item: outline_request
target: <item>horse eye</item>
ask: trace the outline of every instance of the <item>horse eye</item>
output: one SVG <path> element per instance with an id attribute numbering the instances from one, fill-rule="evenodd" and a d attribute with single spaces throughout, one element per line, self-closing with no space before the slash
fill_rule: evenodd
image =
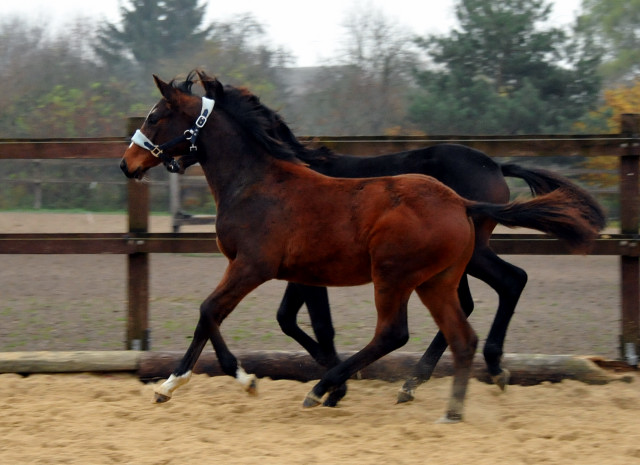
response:
<path id="1" fill-rule="evenodd" d="M 157 114 L 153 113 L 151 114 L 149 114 L 147 118 L 147 122 L 152 125 L 156 124 L 158 123 L 160 118 L 159 117 Z"/>

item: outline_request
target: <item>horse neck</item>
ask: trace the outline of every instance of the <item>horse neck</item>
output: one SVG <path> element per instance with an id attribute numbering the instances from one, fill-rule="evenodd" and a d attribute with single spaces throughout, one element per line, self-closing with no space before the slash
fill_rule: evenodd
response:
<path id="1" fill-rule="evenodd" d="M 240 134 L 217 136 L 213 134 L 209 135 L 205 132 L 201 137 L 201 145 L 205 155 L 200 157 L 200 163 L 208 183 L 214 196 L 218 210 L 243 195 L 247 188 L 260 182 L 271 173 L 280 169 L 272 158 L 257 144 L 251 142 L 250 138 L 244 137 Z"/>

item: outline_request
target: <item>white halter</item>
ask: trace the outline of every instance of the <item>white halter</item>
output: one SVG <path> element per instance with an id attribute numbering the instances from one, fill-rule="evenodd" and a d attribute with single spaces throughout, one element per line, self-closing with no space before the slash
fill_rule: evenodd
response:
<path id="1" fill-rule="evenodd" d="M 133 144 L 135 144 L 151 152 L 154 157 L 160 158 L 171 172 L 179 172 L 179 166 L 175 160 L 170 156 L 163 154 L 164 150 L 185 141 L 191 141 L 190 151 L 197 151 L 196 141 L 199 131 L 206 123 L 208 118 L 212 113 L 215 103 L 213 99 L 202 97 L 202 105 L 200 114 L 193 126 L 184 132 L 183 135 L 161 145 L 156 145 L 145 135 L 138 129 L 134 134 L 131 140 Z"/>

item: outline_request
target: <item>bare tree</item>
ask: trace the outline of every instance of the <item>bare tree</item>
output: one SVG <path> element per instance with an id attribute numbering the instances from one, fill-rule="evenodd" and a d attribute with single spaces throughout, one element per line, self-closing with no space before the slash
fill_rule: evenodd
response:
<path id="1" fill-rule="evenodd" d="M 368 102 L 362 116 L 368 115 L 371 134 L 381 134 L 399 123 L 405 111 L 405 93 L 411 81 L 411 72 L 417 61 L 417 55 L 414 45 L 413 34 L 408 29 L 392 19 L 387 18 L 382 10 L 374 8 L 370 2 L 356 4 L 344 21 L 345 39 L 340 63 L 353 68 L 350 78 L 358 81 L 357 86 L 360 90 L 360 98 Z"/>
<path id="2" fill-rule="evenodd" d="M 348 14 L 343 24 L 344 30 L 343 46 L 339 55 L 326 66 L 318 70 L 314 79 L 305 79 L 304 93 L 297 93 L 287 102 L 287 113 L 299 128 L 299 132 L 309 135 L 372 135 L 403 132 L 407 105 L 406 95 L 412 84 L 412 68 L 416 66 L 417 58 L 412 33 L 406 28 L 385 16 L 383 12 L 367 4 L 358 4 Z"/>

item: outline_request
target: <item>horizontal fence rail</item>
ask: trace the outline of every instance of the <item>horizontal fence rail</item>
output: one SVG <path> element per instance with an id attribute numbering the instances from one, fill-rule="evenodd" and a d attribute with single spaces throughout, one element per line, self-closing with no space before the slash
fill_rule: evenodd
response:
<path id="1" fill-rule="evenodd" d="M 327 136 L 301 137 L 300 140 L 311 145 L 324 145 L 337 152 L 355 155 L 373 155 L 420 148 L 441 143 L 460 143 L 477 149 L 496 157 L 563 156 L 622 156 L 627 147 L 638 143 L 638 138 L 619 135 L 608 135 L 588 136 L 565 134 L 567 135 L 483 136 L 403 136 L 351 136 L 331 137 Z M 0 140 L 0 159 L 87 159 L 120 158 L 130 142 L 128 138 L 109 137 L 103 138 L 48 139 L 6 139 Z"/>
<path id="2" fill-rule="evenodd" d="M 4 234 L 0 233 L 0 254 L 110 254 L 159 253 L 219 253 L 215 233 L 34 233 Z M 571 253 L 567 246 L 561 241 L 542 234 L 497 234 L 492 235 L 490 243 L 493 250 L 498 254 L 513 255 L 566 255 Z M 589 255 L 640 256 L 640 237 L 636 235 L 614 234 L 616 235 L 602 235 L 597 239 Z"/>
<path id="3" fill-rule="evenodd" d="M 600 235 L 590 254 L 619 256 L 621 263 L 621 356 L 627 360 L 634 360 L 640 348 L 640 239 L 637 232 L 640 221 L 640 191 L 638 185 L 638 171 L 640 167 L 640 115 L 624 115 L 620 134 L 607 135 L 463 136 L 446 136 L 304 137 L 300 139 L 312 145 L 324 145 L 338 152 L 356 155 L 371 155 L 409 150 L 439 143 L 461 143 L 497 157 L 561 156 L 611 156 L 620 158 L 619 182 L 621 234 Z M 70 233 L 0 234 L 0 254 L 124 254 L 128 256 L 128 294 L 127 349 L 149 350 L 149 253 L 219 253 L 215 233 L 148 233 L 149 201 L 149 185 L 131 180 L 127 182 L 129 226 L 127 233 Z M 20 139 L 0 140 L 0 160 L 75 159 L 120 159 L 130 140 L 121 136 L 104 138 L 52 139 L 24 140 Z M 490 245 L 499 254 L 561 255 L 570 253 L 562 242 L 540 234 L 493 234 Z M 131 118 L 128 123 L 128 135 L 141 124 L 141 118 Z"/>

